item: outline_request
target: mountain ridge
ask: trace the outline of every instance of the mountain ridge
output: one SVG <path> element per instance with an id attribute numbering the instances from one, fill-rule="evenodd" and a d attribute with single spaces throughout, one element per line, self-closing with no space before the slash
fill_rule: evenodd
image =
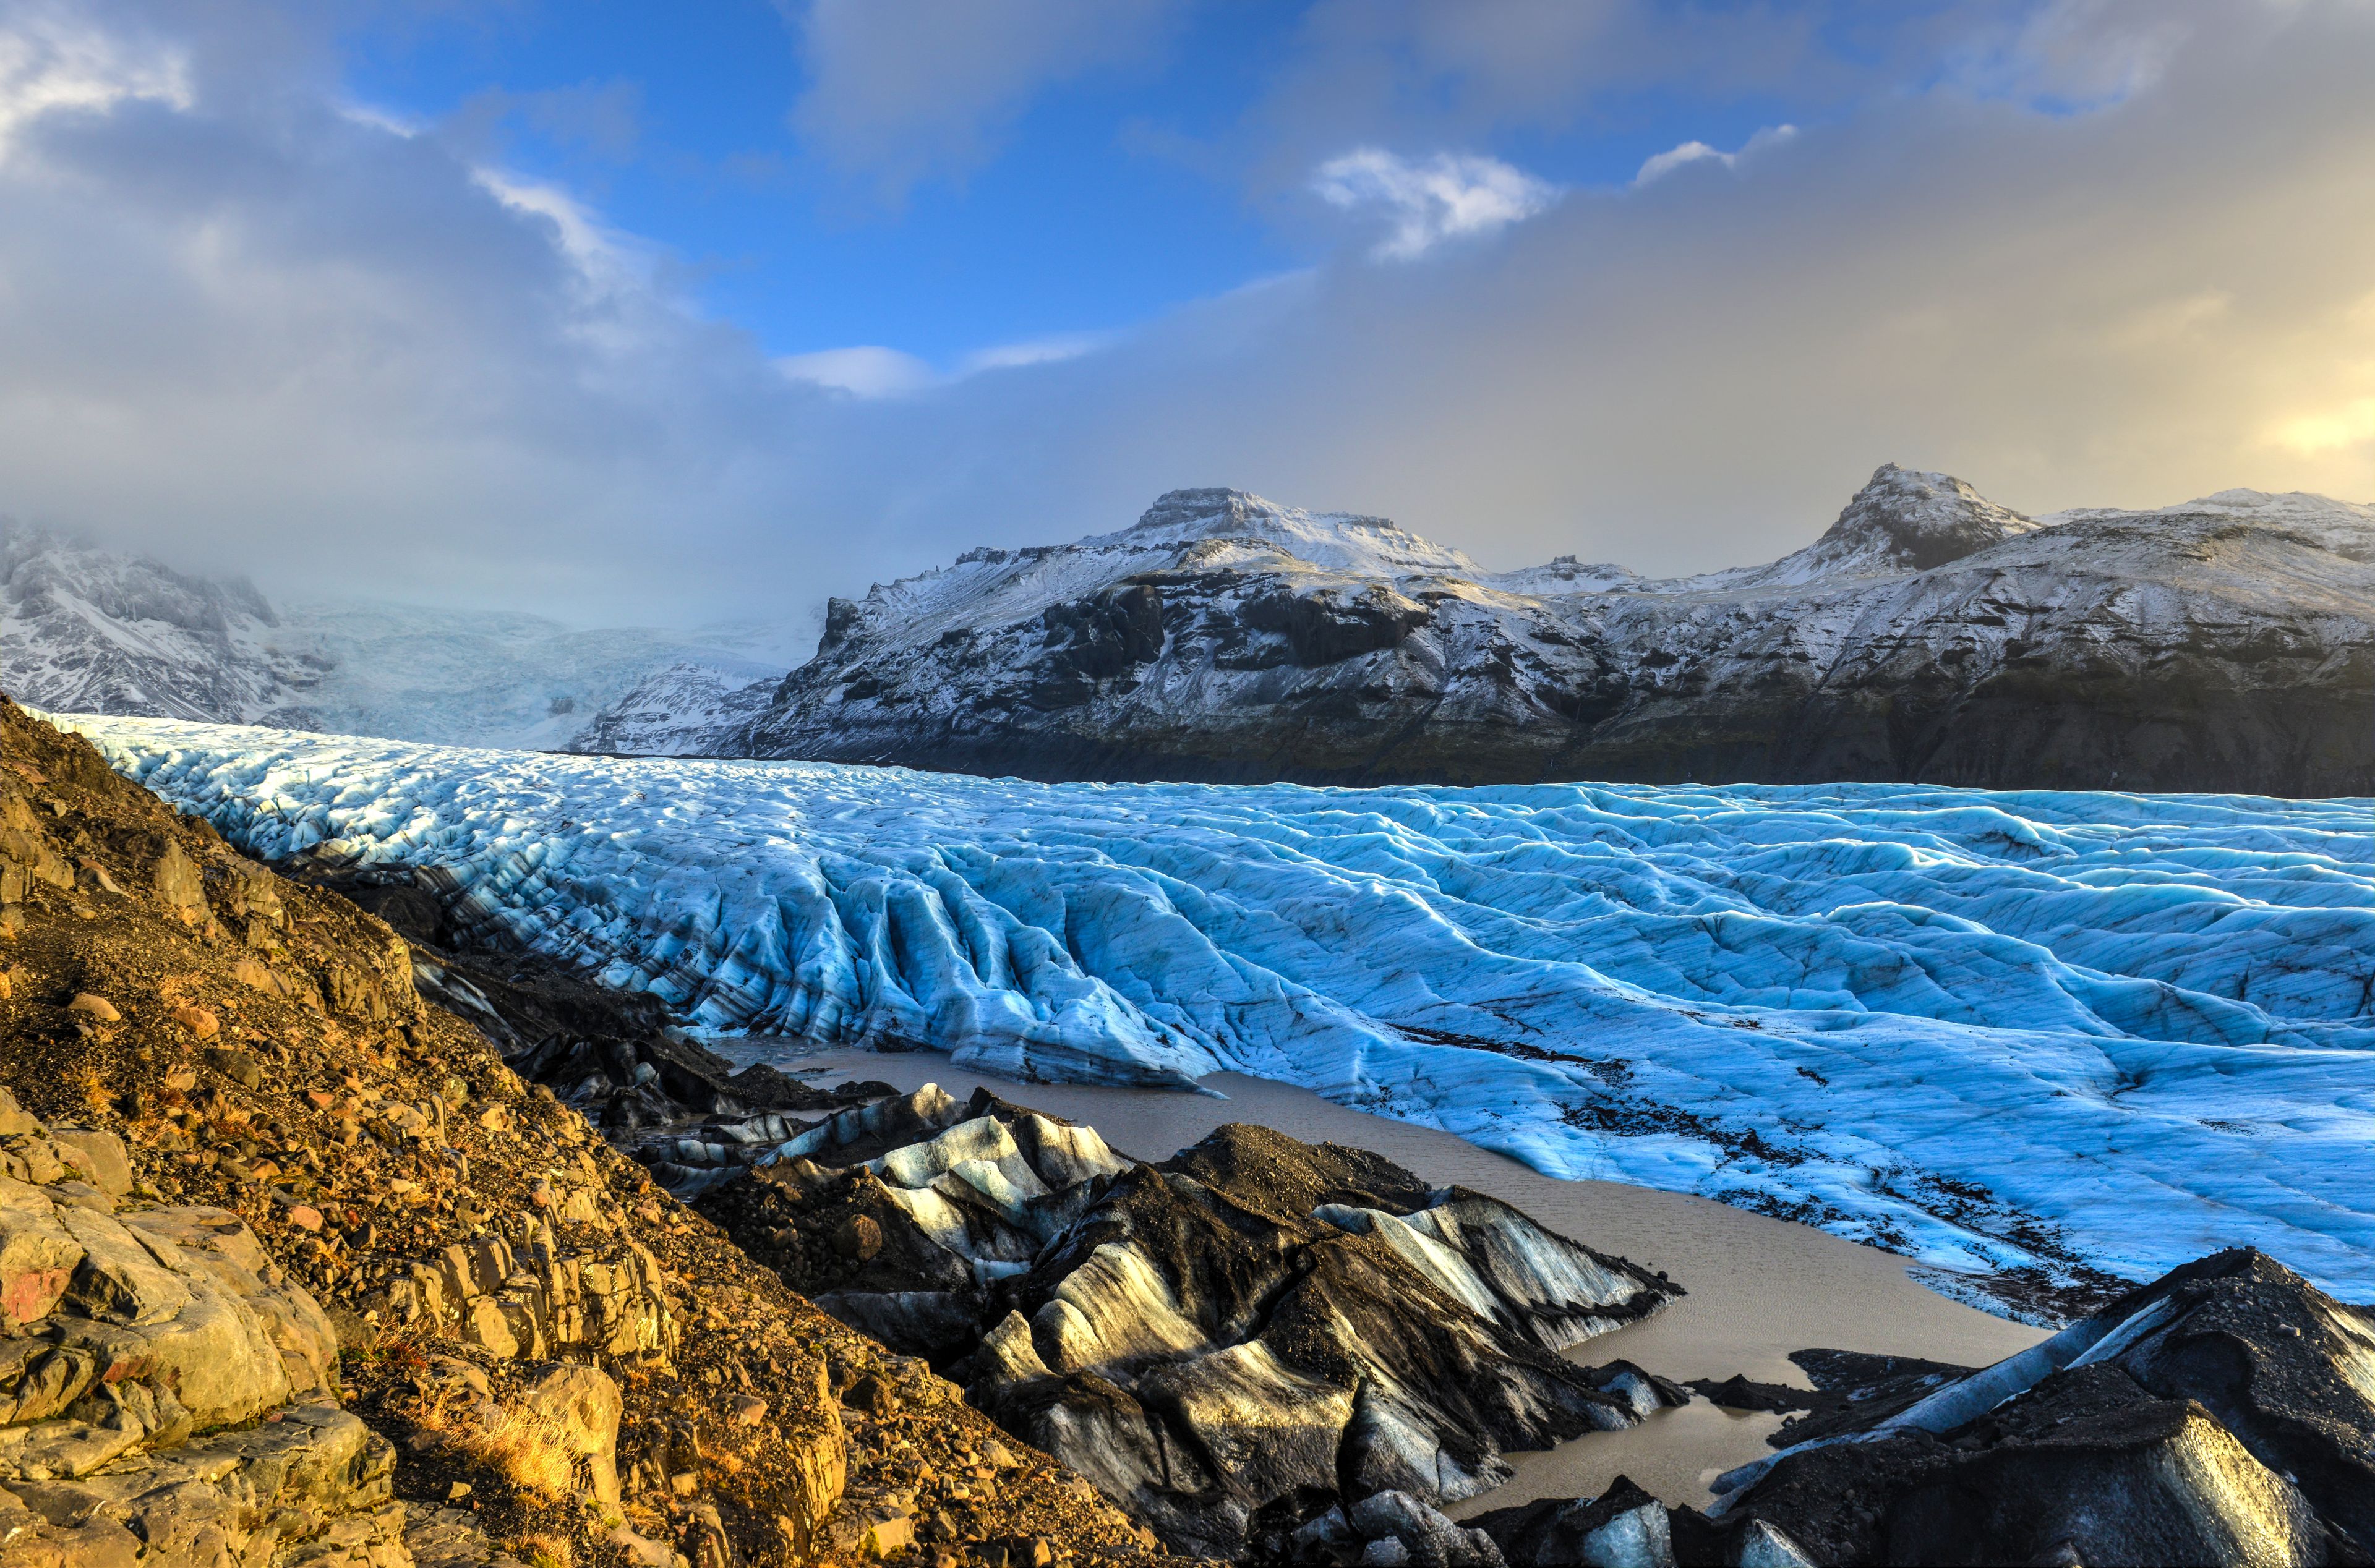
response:
<path id="1" fill-rule="evenodd" d="M 1809 546 L 1766 564 L 1663 581 L 1569 559 L 1501 574 L 1378 518 L 1305 512 L 1233 489 L 1168 491 L 1131 527 L 1062 546 L 968 551 L 950 565 L 831 603 L 818 653 L 782 680 L 755 719 L 756 687 L 642 735 L 653 751 L 872 762 L 1038 778 L 1325 784 L 1886 780 L 1991 786 L 2243 791 L 2298 795 L 2374 793 L 2375 506 L 2241 490 L 2144 513 L 2094 508 L 2033 519 L 1990 501 L 1959 478 L 1885 465 Z"/>

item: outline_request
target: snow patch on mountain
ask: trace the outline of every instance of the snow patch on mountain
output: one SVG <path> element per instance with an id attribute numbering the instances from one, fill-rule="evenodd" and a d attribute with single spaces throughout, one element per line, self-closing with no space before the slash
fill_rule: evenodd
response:
<path id="1" fill-rule="evenodd" d="M 2247 489 L 2229 489 L 2187 502 L 2152 510 L 2078 509 L 2048 514 L 2037 520 L 2043 526 L 2118 521 L 2133 522 L 2190 517 L 2226 517 L 2249 524 L 2293 532 L 2312 542 L 2318 548 L 2357 561 L 2375 561 L 2375 504 L 2351 502 L 2308 492 L 2274 493 Z"/>
<path id="2" fill-rule="evenodd" d="M 1611 1178 L 1698 1193 L 1887 1245 L 1949 1270 L 2099 1268 L 2140 1279 L 2220 1246 L 2261 1245 L 2351 1300 L 2375 1291 L 2375 802 L 1965 790 L 1904 785 L 1307 789 L 1291 786 L 1061 785 L 809 763 L 616 760 L 481 752 L 137 719 L 73 719 L 120 769 L 254 851 L 431 877 L 462 927 L 585 963 L 615 985 L 648 989 L 715 1028 L 951 1050 L 961 1061 L 1021 1078 L 1179 1085 L 1224 1068 L 1305 1085 L 1340 1102 L 1442 1127 L 1559 1176 Z"/>
<path id="3" fill-rule="evenodd" d="M 702 756 L 728 752 L 736 736 L 767 709 L 781 680 L 780 674 L 759 673 L 757 666 L 739 661 L 727 665 L 680 660 L 649 671 L 601 709 L 592 723 L 578 728 L 561 749 L 591 754 Z"/>

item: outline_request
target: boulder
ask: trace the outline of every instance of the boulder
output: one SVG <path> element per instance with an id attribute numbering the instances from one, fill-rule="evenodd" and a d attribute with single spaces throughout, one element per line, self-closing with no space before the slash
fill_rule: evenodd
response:
<path id="1" fill-rule="evenodd" d="M 27 1185 L 0 1176 L 0 1314 L 15 1327 L 46 1317 L 55 1309 L 84 1260 L 84 1247 L 64 1225 L 49 1197 Z"/>
<path id="2" fill-rule="evenodd" d="M 1776 1562 L 1781 1542 L 1813 1561 L 2329 1562 L 2375 1558 L 2375 1310 L 2339 1303 L 2263 1254 L 2243 1250 L 2215 1255 L 2171 1272 L 2020 1355 L 1941 1386 L 1911 1405 L 1814 1436 L 1717 1480 L 1716 1525 Z"/>
<path id="3" fill-rule="evenodd" d="M 1389 1490 L 1370 1494 L 1346 1515 L 1352 1532 L 1366 1544 L 1361 1562 L 1421 1564 L 1427 1568 L 1504 1568 L 1504 1555 L 1490 1535 L 1480 1529 L 1462 1527 L 1410 1493 Z"/>
<path id="4" fill-rule="evenodd" d="M 617 1438 L 622 1406 L 619 1388 L 607 1373 L 589 1366 L 564 1366 L 546 1374 L 525 1391 L 522 1401 L 575 1463 L 584 1465 L 590 1493 L 606 1511 L 616 1511 L 621 1498 L 617 1465 Z"/>
<path id="5" fill-rule="evenodd" d="M 134 1179 L 128 1153 L 121 1138 L 114 1134 L 77 1128 L 53 1127 L 47 1136 L 61 1150 L 67 1163 L 77 1167 L 93 1186 L 112 1197 L 122 1198 L 132 1192 Z"/>

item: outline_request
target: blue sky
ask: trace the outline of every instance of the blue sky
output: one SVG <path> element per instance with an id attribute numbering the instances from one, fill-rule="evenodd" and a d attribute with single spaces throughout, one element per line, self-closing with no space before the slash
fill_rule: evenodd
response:
<path id="1" fill-rule="evenodd" d="M 1250 4 L 1186 29 L 1171 63 L 1055 88 L 1020 112 L 994 159 L 952 177 L 930 178 L 891 198 L 804 148 L 789 117 L 806 79 L 798 31 L 774 6 L 723 1 L 697 6 L 611 4 L 525 6 L 494 19 L 361 29 L 352 36 L 346 79 L 358 99 L 431 122 L 467 114 L 490 92 L 550 96 L 508 113 L 496 130 L 508 165 L 594 195 L 611 222 L 667 246 L 702 307 L 748 327 L 770 353 L 790 354 L 861 343 L 888 345 L 945 366 L 997 345 L 1123 328 L 1171 305 L 1305 263 L 1306 255 L 1223 183 L 1156 147 L 1138 125 L 1199 140 L 1218 135 L 1258 85 L 1249 58 L 1278 47 L 1287 12 Z"/>
<path id="2" fill-rule="evenodd" d="M 538 609 L 585 621 L 786 620 L 974 546 L 1042 543 L 1123 526 L 1164 489 L 1230 483 L 1306 507 L 1381 513 L 1505 569 L 1566 553 L 1672 573 L 1768 559 L 1812 538 L 1881 462 L 1949 471 L 2017 509 L 2160 504 L 2234 485 L 2375 498 L 2375 2 L 2357 0 L 795 0 L 637 6 L 604 0 L 0 0 L 0 512 L 92 532 L 203 571 L 250 571 L 271 590 Z"/>
<path id="3" fill-rule="evenodd" d="M 663 247 L 689 296 L 779 356 L 880 344 L 949 370 L 987 350 L 1112 335 L 1180 304 L 1320 262 L 1340 241 L 1319 199 L 1302 184 L 1264 186 L 1258 116 L 1310 21 L 1299 6 L 1247 0 L 1165 10 L 1106 66 L 1057 78 L 988 115 L 978 156 L 937 159 L 928 171 L 885 189 L 875 169 L 841 162 L 797 124 L 795 109 L 819 73 L 798 9 L 744 0 L 691 6 L 524 3 L 482 15 L 373 15 L 340 36 L 343 84 L 357 102 L 477 142 L 512 171 L 581 194 L 615 227 Z M 1627 184 L 1647 159 L 1693 140 L 1726 147 L 1820 105 L 1790 102 L 1787 86 L 1705 92 L 1662 82 L 1506 125 L 1470 114 L 1461 151 L 1494 155 L 1558 186 Z M 1849 62 L 1870 40 L 1836 20 L 1821 46 Z"/>

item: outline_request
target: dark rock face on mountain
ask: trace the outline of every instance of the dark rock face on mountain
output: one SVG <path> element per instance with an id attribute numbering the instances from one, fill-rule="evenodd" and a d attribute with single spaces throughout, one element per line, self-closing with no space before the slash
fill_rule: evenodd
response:
<path id="1" fill-rule="evenodd" d="M 968 1106 L 931 1089 L 850 1112 L 786 1144 L 777 1159 L 703 1199 L 704 1208 L 827 1310 L 900 1350 L 930 1356 L 1006 1429 L 1053 1454 L 1150 1522 L 1176 1549 L 1199 1554 L 1329 1560 L 1370 1515 L 1440 1521 L 1432 1505 L 1484 1491 L 1507 1476 L 1501 1452 L 1629 1425 L 1688 1394 L 1623 1362 L 1587 1369 L 1557 1352 L 1667 1303 L 1679 1287 L 1546 1231 L 1499 1201 L 1461 1189 L 1436 1192 L 1377 1156 L 1234 1125 L 1160 1166 L 1116 1156 L 1093 1131 L 977 1094 Z M 1468 1535 L 1444 1523 L 1448 1550 Z"/>
<path id="2" fill-rule="evenodd" d="M 1605 1498 L 1496 1511 L 1477 1520 L 1512 1562 L 1614 1562 L 1577 1547 L 1620 1516 L 1636 1519 L 1631 1539 L 1659 1538 L 1671 1554 L 1626 1559 L 1698 1563 L 1994 1563 L 2003 1562 L 2369 1563 L 2375 1550 L 2375 1311 L 2339 1304 L 2261 1253 L 2235 1250 L 2185 1266 L 2042 1344 L 1961 1378 L 1868 1358 L 1841 1359 L 1817 1373 L 1870 1380 L 1826 1385 L 1816 1417 L 1775 1437 L 1782 1452 L 1721 1478 L 1710 1514 L 1667 1510 L 1620 1484 Z"/>
<path id="3" fill-rule="evenodd" d="M 821 646 L 754 718 L 732 724 L 707 711 L 679 739 L 647 725 L 634 731 L 642 749 L 889 763 L 1040 778 L 1477 784 L 1589 778 L 1652 782 L 1898 780 L 1983 785 L 2351 794 L 2375 789 L 2375 507 L 2236 490 L 2156 513 L 2081 512 L 2035 521 L 1987 501 L 1956 478 L 1883 467 L 1817 541 L 1766 566 L 1661 583 L 1571 560 L 1501 574 L 1377 518 L 1309 514 L 1231 490 L 1172 491 L 1131 528 L 1063 547 L 970 551 L 951 567 L 833 603 Z"/>

